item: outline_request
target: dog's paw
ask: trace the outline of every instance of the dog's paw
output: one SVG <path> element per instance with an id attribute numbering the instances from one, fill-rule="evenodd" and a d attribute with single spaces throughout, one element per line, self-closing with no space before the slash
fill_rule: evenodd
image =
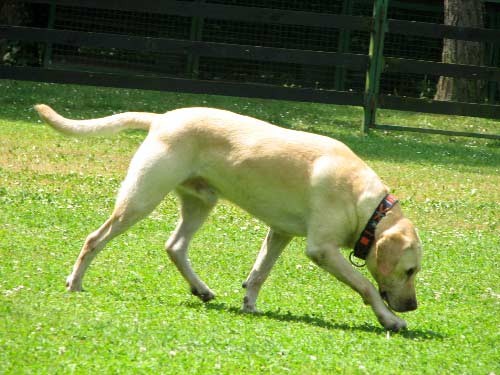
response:
<path id="1" fill-rule="evenodd" d="M 380 320 L 380 322 L 383 326 L 386 329 L 394 332 L 398 332 L 402 330 L 407 328 L 407 324 L 406 321 L 394 315 L 392 315 Z"/>
<path id="2" fill-rule="evenodd" d="M 244 303 L 241 310 L 243 313 L 254 314 L 261 314 L 263 313 L 254 306 L 252 307 L 246 306 Z"/>
<path id="3" fill-rule="evenodd" d="M 243 303 L 241 311 L 244 313 L 259 314 L 261 314 L 261 311 L 257 309 L 256 310 L 255 303 L 250 303 L 250 302 L 247 296 L 245 296 L 243 300 Z"/>
<path id="4" fill-rule="evenodd" d="M 203 302 L 208 302 L 214 299 L 215 298 L 215 294 L 209 289 L 205 290 L 201 292 L 196 289 L 197 288 L 193 288 L 192 287 L 191 292 L 193 295 L 198 297 Z"/>
<path id="5" fill-rule="evenodd" d="M 79 280 L 75 279 L 72 275 L 69 275 L 66 280 L 66 287 L 67 291 L 72 292 L 81 292 L 82 290 L 82 284 L 81 280 Z"/>

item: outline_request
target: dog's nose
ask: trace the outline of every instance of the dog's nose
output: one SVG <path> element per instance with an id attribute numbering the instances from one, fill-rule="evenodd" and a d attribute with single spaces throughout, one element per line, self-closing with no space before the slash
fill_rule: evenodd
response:
<path id="1" fill-rule="evenodd" d="M 408 299 L 406 303 L 406 311 L 412 311 L 417 309 L 418 305 L 417 300 L 415 299 Z"/>

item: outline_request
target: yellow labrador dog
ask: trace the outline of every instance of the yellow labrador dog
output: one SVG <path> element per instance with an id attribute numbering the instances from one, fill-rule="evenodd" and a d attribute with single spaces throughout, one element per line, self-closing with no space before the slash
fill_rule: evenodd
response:
<path id="1" fill-rule="evenodd" d="M 92 260 L 106 243 L 149 214 L 169 192 L 175 190 L 180 198 L 180 221 L 165 245 L 168 255 L 190 286 L 192 293 L 205 302 L 214 298 L 214 294 L 192 269 L 187 254 L 190 241 L 220 197 L 231 201 L 261 220 L 270 227 L 251 272 L 243 285 L 246 289 L 243 305 L 244 311 L 256 312 L 256 300 L 261 287 L 278 257 L 294 236 L 307 236 L 307 254 L 314 262 L 359 293 L 366 304 L 371 306 L 380 323 L 387 329 L 396 331 L 406 327 L 406 322 L 394 314 L 391 309 L 400 312 L 414 310 L 417 306 L 414 282 L 421 260 L 421 243 L 411 222 L 403 216 L 400 206 L 375 173 L 343 143 L 324 136 L 284 129 L 256 119 L 213 108 L 182 108 L 162 114 L 128 112 L 97 119 L 83 120 L 67 120 L 45 105 L 36 105 L 36 110 L 43 120 L 62 133 L 73 135 L 107 135 L 131 128 L 149 130 L 148 135 L 131 161 L 127 175 L 118 193 L 114 210 L 109 219 L 87 238 L 67 282 L 68 291 L 81 291 L 83 275 Z M 347 261 L 340 251 L 341 247 L 355 247 L 354 255 L 364 259 L 369 270 L 378 283 L 379 291 Z"/>

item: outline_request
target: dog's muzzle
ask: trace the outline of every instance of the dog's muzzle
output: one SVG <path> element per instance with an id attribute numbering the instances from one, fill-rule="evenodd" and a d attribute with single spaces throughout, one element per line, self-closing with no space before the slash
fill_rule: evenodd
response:
<path id="1" fill-rule="evenodd" d="M 405 310 L 401 312 L 413 311 L 417 309 L 418 308 L 418 304 L 416 300 L 417 299 L 409 299 L 408 301 L 407 299 L 405 306 Z"/>
<path id="2" fill-rule="evenodd" d="M 391 309 L 397 312 L 407 312 L 416 310 L 418 306 L 417 300 L 413 298 L 408 299 L 401 304 L 393 305 L 390 301 L 388 292 L 383 290 L 379 291 L 381 297 L 388 305 Z"/>

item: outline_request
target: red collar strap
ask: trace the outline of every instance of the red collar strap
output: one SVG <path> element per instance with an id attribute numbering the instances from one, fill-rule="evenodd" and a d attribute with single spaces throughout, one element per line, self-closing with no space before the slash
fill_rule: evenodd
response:
<path id="1" fill-rule="evenodd" d="M 365 260 L 375 239 L 375 230 L 378 223 L 385 217 L 387 213 L 398 201 L 396 197 L 391 194 L 387 194 L 382 200 L 379 204 L 370 218 L 367 223 L 354 247 L 354 249 L 351 255 L 351 263 L 352 261 L 352 255 L 358 258 Z"/>

